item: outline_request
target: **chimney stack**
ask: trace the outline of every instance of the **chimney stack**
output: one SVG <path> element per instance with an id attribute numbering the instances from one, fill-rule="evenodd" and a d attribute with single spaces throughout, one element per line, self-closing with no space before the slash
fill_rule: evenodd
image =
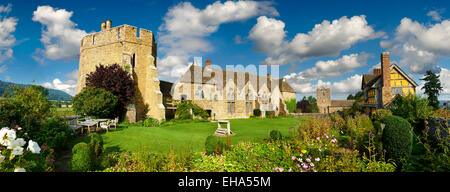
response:
<path id="1" fill-rule="evenodd" d="M 375 76 L 381 75 L 382 74 L 381 69 L 382 68 L 374 68 L 374 71 L 373 72 Z"/>
<path id="2" fill-rule="evenodd" d="M 106 23 L 106 30 L 110 29 L 111 27 L 111 20 L 107 20 Z"/>
<path id="3" fill-rule="evenodd" d="M 101 31 L 105 31 L 106 27 L 106 22 L 102 22 L 101 25 Z"/>
<path id="4" fill-rule="evenodd" d="M 390 87 L 390 65 L 389 52 L 383 52 L 381 55 L 381 66 L 383 83 L 383 87 Z"/>
<path id="5" fill-rule="evenodd" d="M 211 65 L 211 60 L 207 59 L 209 60 L 206 60 L 206 67 L 210 67 Z"/>

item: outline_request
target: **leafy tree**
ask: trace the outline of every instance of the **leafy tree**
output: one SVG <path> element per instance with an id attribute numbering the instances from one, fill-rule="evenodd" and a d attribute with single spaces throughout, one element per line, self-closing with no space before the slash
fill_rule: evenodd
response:
<path id="1" fill-rule="evenodd" d="M 354 100 L 359 101 L 363 93 L 364 92 L 360 91 L 358 92 L 353 96 L 351 93 L 347 98 L 347 100 Z"/>
<path id="2" fill-rule="evenodd" d="M 439 102 L 438 98 L 441 91 L 443 91 L 443 87 L 441 85 L 439 78 L 440 76 L 436 74 L 429 70 L 428 72 L 427 70 L 425 77 L 422 79 L 420 80 L 425 81 L 424 87 L 423 85 L 422 90 L 424 90 L 424 93 L 427 94 L 429 102 L 429 104 L 428 105 L 433 107 L 435 109 L 439 109 Z"/>
<path id="3" fill-rule="evenodd" d="M 101 65 L 97 66 L 95 71 L 87 75 L 86 82 L 86 86 L 89 87 L 102 88 L 110 92 L 117 97 L 118 103 L 115 109 L 114 116 L 121 116 L 125 112 L 125 108 L 128 103 L 134 98 L 135 92 L 135 84 L 130 73 L 125 70 L 117 64 L 114 64 L 109 66 L 105 66 Z"/>
<path id="4" fill-rule="evenodd" d="M 309 113 L 310 111 L 310 102 L 309 104 L 308 99 L 307 101 L 305 96 L 301 101 L 297 102 L 297 109 L 298 109 L 303 113 Z"/>
<path id="5" fill-rule="evenodd" d="M 23 128 L 27 131 L 29 131 L 30 136 L 34 134 L 39 128 L 40 122 L 44 120 L 51 115 L 51 102 L 47 99 L 48 91 L 41 86 L 31 85 L 33 86 L 25 87 L 12 86 L 7 89 L 3 95 L 7 99 L 0 103 L 0 123 L 2 127 L 5 126 L 15 128 L 13 127 L 19 126 Z"/>
<path id="6" fill-rule="evenodd" d="M 104 89 L 100 88 L 85 87 L 80 93 L 73 98 L 73 108 L 76 113 L 80 115 L 84 115 L 98 117 L 114 117 L 114 110 L 118 102 L 117 98 L 113 94 L 109 92 Z"/>
<path id="7" fill-rule="evenodd" d="M 309 113 L 318 113 L 319 111 L 319 109 L 317 103 L 317 99 L 315 97 L 309 96 L 308 99 L 308 101 L 310 105 Z"/>
<path id="8" fill-rule="evenodd" d="M 293 99 L 285 101 L 286 106 L 288 111 L 290 112 L 288 113 L 294 113 L 296 109 L 296 100 L 294 97 Z"/>

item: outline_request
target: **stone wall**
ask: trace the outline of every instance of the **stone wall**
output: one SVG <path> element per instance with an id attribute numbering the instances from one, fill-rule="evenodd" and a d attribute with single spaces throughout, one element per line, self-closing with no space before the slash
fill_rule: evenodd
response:
<path id="1" fill-rule="evenodd" d="M 157 55 L 155 39 L 151 31 L 143 29 L 139 29 L 139 37 L 137 27 L 126 25 L 119 26 L 114 28 L 109 28 L 107 24 L 104 30 L 100 32 L 90 34 L 84 37 L 81 42 L 78 80 L 77 89 L 78 94 L 86 84 L 86 75 L 94 71 L 99 64 L 106 65 L 118 64 L 123 67 L 129 70 L 137 85 L 136 90 L 135 98 L 133 102 L 136 108 L 136 116 L 137 120 L 141 120 L 147 116 L 157 119 L 161 119 L 165 118 L 165 111 L 162 102 L 162 94 L 160 90 L 156 66 L 156 59 Z"/>

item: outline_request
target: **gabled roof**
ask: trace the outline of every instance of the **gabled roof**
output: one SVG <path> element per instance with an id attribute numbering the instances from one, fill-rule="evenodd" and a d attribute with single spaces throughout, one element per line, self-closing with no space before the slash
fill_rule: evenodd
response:
<path id="1" fill-rule="evenodd" d="M 381 77 L 382 75 L 364 74 L 362 80 L 361 90 L 362 89 L 364 89 L 366 87 L 374 85 Z M 397 69 L 397 71 L 399 71 L 401 75 L 405 77 L 405 79 L 409 81 L 410 83 L 416 87 L 419 85 L 410 77 L 395 63 L 391 63 L 390 67 L 391 71 L 393 68 Z"/>
<path id="2" fill-rule="evenodd" d="M 398 70 L 402 75 L 403 76 L 412 84 L 416 87 L 419 85 L 410 77 L 396 64 L 394 63 L 391 64 L 391 69 L 394 68 Z"/>
<path id="3" fill-rule="evenodd" d="M 232 75 L 233 82 L 237 82 L 239 76 L 245 76 L 245 85 L 252 79 L 256 79 L 256 87 L 258 91 L 261 89 L 264 84 L 266 84 L 268 89 L 271 89 L 272 82 L 276 82 L 278 80 L 280 92 L 287 92 L 296 93 L 294 89 L 285 81 L 282 79 L 271 79 L 266 76 L 262 76 L 248 73 L 249 72 L 232 71 L 224 69 L 218 69 L 214 68 L 191 65 L 187 71 L 180 77 L 179 82 L 186 83 L 210 84 L 215 84 L 215 75 L 221 73 L 223 76 L 223 87 L 225 87 L 229 79 L 227 79 L 227 73 Z M 195 78 L 194 75 L 195 72 L 201 72 L 200 74 L 209 73 L 211 77 L 207 77 L 203 76 L 200 78 Z M 265 83 L 264 81 L 265 78 Z"/>

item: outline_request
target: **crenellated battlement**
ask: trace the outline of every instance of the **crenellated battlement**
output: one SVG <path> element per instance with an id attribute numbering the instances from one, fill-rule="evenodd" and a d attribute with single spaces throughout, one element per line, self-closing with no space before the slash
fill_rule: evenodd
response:
<path id="1" fill-rule="evenodd" d="M 123 25 L 116 27 L 110 28 L 112 22 L 108 20 L 106 23 L 102 21 L 101 27 L 102 31 L 86 35 L 81 41 L 81 50 L 96 47 L 108 45 L 113 43 L 124 42 L 134 43 L 144 45 L 153 46 L 154 42 L 154 36 L 152 31 L 141 28 L 138 36 L 138 28 L 133 26 L 127 25 Z"/>

